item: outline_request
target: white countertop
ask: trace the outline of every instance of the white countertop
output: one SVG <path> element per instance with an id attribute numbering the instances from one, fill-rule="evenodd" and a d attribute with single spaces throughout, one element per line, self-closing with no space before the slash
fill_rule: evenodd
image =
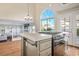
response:
<path id="1" fill-rule="evenodd" d="M 38 41 L 48 39 L 52 38 L 52 35 L 45 34 L 35 33 L 30 33 L 26 32 L 26 33 L 21 34 L 21 36 L 26 38 L 30 40 L 36 42 L 34 41 Z"/>

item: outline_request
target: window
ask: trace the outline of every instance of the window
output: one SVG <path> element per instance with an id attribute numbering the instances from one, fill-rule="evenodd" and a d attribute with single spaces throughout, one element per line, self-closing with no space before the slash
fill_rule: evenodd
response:
<path id="1" fill-rule="evenodd" d="M 60 20 L 60 27 L 61 25 L 60 29 L 61 27 L 61 31 L 69 32 L 70 30 L 70 19 L 67 19 L 65 18 Z"/>
<path id="2" fill-rule="evenodd" d="M 55 30 L 55 18 L 54 20 L 55 13 L 50 9 L 44 9 L 46 10 L 42 10 L 44 11 L 42 12 L 40 17 L 41 21 L 41 31 L 49 31 L 54 32 Z"/>

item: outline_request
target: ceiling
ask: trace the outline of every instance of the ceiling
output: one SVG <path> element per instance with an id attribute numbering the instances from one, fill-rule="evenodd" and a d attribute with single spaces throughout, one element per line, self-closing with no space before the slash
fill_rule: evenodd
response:
<path id="1" fill-rule="evenodd" d="M 0 21 L 1 19 L 5 19 L 8 20 L 6 19 L 11 20 L 24 21 L 24 18 L 27 12 L 27 10 L 28 4 L 22 3 L 0 3 Z M 47 4 L 45 3 L 42 5 L 43 4 L 39 4 L 39 5 L 43 6 L 46 5 L 51 6 L 54 10 L 58 12 L 61 11 L 71 8 L 73 8 L 79 6 L 79 4 L 75 3 L 76 4 L 73 4 L 69 3 L 71 4 L 65 3 L 59 3 Z M 37 4 L 31 3 L 33 4 L 29 4 L 30 12 L 30 14 L 34 15 L 34 13 L 36 5 L 38 5 L 38 4 Z"/>
<path id="2" fill-rule="evenodd" d="M 27 4 L 17 3 L 18 4 L 12 3 L 7 4 L 9 3 L 2 4 L 4 3 L 0 4 L 0 19 L 13 19 L 11 20 L 15 19 L 13 20 L 19 20 L 19 21 L 23 20 L 27 12 Z M 33 6 L 30 7 L 33 8 Z M 31 5 L 32 5 L 32 4 L 31 3 Z"/>
<path id="3" fill-rule="evenodd" d="M 79 4 L 77 3 L 60 3 L 56 4 L 52 4 L 52 6 L 55 10 L 61 12 L 59 11 L 64 11 L 65 10 L 77 7 L 79 7 Z"/>

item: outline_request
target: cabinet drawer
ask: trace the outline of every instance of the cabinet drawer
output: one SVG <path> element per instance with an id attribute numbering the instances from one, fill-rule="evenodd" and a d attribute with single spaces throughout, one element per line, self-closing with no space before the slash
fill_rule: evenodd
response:
<path id="1" fill-rule="evenodd" d="M 48 49 L 41 52 L 40 53 L 41 56 L 51 56 L 51 48 Z"/>
<path id="2" fill-rule="evenodd" d="M 48 48 L 51 47 L 51 40 L 49 41 L 45 41 L 47 42 L 40 43 L 40 51 Z"/>

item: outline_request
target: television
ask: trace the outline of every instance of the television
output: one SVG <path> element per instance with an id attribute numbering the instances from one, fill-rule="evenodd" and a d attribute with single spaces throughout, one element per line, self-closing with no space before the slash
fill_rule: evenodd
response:
<path id="1" fill-rule="evenodd" d="M 77 30 L 77 36 L 79 36 L 79 27 Z"/>

